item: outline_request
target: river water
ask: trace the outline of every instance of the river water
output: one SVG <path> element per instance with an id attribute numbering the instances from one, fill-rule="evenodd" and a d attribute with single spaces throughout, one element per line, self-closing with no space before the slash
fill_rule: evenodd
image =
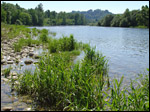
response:
<path id="1" fill-rule="evenodd" d="M 56 26 L 48 27 L 44 26 L 46 27 L 35 27 L 39 29 L 41 29 L 45 28 L 49 30 L 49 31 L 56 32 L 57 34 L 55 38 L 59 38 L 63 36 L 68 36 L 73 33 L 75 39 L 80 42 L 80 41 L 84 43 L 90 43 L 91 46 L 96 46 L 96 50 L 101 52 L 108 59 L 109 69 L 109 76 L 112 77 L 125 75 L 123 76 L 129 79 L 134 79 L 137 74 L 142 73 L 147 69 L 145 68 L 149 68 L 149 29 L 129 28 L 109 27 L 86 26 Z"/>

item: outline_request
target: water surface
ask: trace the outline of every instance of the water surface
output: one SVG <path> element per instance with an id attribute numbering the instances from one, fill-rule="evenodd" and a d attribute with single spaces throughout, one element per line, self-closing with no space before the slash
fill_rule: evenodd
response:
<path id="1" fill-rule="evenodd" d="M 96 50 L 102 52 L 104 56 L 105 55 L 108 60 L 109 68 L 109 76 L 114 77 L 112 76 L 117 75 L 121 76 L 123 75 L 127 78 L 132 78 L 132 79 L 139 73 L 143 73 L 146 68 L 149 68 L 149 29 L 129 28 L 108 27 L 107 27 L 87 26 L 54 26 L 50 27 L 35 27 L 39 29 L 40 29 L 44 28 L 57 33 L 56 37 L 54 38 L 59 38 L 63 36 L 68 36 L 73 33 L 75 39 L 80 42 L 81 41 L 85 43 L 90 43 L 90 45 L 95 46 L 96 46 Z"/>

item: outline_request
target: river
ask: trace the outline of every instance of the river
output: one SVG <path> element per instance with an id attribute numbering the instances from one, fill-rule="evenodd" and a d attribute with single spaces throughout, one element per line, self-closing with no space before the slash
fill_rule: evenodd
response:
<path id="1" fill-rule="evenodd" d="M 42 27 L 35 27 L 38 29 L 42 29 L 44 28 L 50 30 L 48 31 L 56 32 L 57 34 L 55 38 L 59 38 L 63 36 L 68 36 L 73 33 L 75 39 L 80 42 L 80 41 L 84 43 L 90 43 L 91 46 L 96 46 L 96 51 L 100 51 L 108 60 L 109 68 L 109 75 L 110 77 L 114 77 L 115 75 L 120 76 L 124 75 L 125 78 L 131 79 L 135 78 L 136 75 L 140 73 L 144 73 L 147 67 L 148 69 L 149 67 L 149 29 L 131 28 L 110 27 L 87 26 L 53 26 L 49 27 L 46 26 Z"/>

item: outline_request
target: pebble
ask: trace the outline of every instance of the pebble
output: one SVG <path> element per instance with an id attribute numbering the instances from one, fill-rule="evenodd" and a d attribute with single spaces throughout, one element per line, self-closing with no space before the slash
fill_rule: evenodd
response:
<path id="1" fill-rule="evenodd" d="M 34 57 L 35 59 L 39 59 L 39 55 L 35 54 Z"/>
<path id="2" fill-rule="evenodd" d="M 34 54 L 35 53 L 31 52 L 30 51 L 29 56 L 33 56 Z"/>
<path id="3" fill-rule="evenodd" d="M 32 64 L 34 62 L 31 60 L 27 60 L 23 62 L 26 64 Z"/>
<path id="4" fill-rule="evenodd" d="M 15 76 L 17 76 L 17 73 L 15 72 L 11 72 L 10 75 Z"/>
<path id="5" fill-rule="evenodd" d="M 1 60 L 1 64 L 2 64 L 6 63 L 6 60 Z"/>
<path id="6" fill-rule="evenodd" d="M 7 61 L 7 64 L 13 64 L 13 61 Z"/>
<path id="7" fill-rule="evenodd" d="M 2 78 L 0 79 L 6 82 L 9 80 L 6 78 Z"/>

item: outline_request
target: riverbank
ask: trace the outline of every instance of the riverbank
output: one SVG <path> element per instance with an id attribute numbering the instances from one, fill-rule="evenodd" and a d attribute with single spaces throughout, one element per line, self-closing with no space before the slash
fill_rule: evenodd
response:
<path id="1" fill-rule="evenodd" d="M 36 102 L 46 104 L 42 106 L 50 107 L 54 110 L 113 110 L 148 110 L 149 108 L 148 101 L 149 103 L 149 88 L 146 87 L 149 85 L 149 74 L 144 75 L 143 79 L 136 89 L 131 82 L 130 88 L 131 86 L 131 92 L 126 89 L 122 89 L 120 88 L 122 84 L 123 78 L 119 81 L 114 79 L 113 83 L 109 83 L 107 71 L 107 62 L 102 54 L 98 53 L 88 45 L 82 45 L 81 43 L 77 43 L 74 39 L 72 34 L 70 37 L 64 37 L 59 39 L 47 38 L 46 32 L 48 31 L 44 30 L 45 33 L 39 35 L 44 44 L 49 51 L 39 57 L 38 68 L 34 73 L 27 71 L 25 73 L 17 74 L 18 78 L 17 77 L 18 85 L 13 88 L 20 94 L 28 94 L 32 96 Z M 71 56 L 77 55 L 80 53 L 70 53 L 80 48 L 85 51 L 85 58 L 79 63 L 73 64 Z M 10 81 L 14 83 L 13 77 Z M 136 94 L 139 97 L 135 97 Z M 12 46 L 7 46 L 10 47 Z M 142 75 L 141 78 L 142 80 Z"/>

